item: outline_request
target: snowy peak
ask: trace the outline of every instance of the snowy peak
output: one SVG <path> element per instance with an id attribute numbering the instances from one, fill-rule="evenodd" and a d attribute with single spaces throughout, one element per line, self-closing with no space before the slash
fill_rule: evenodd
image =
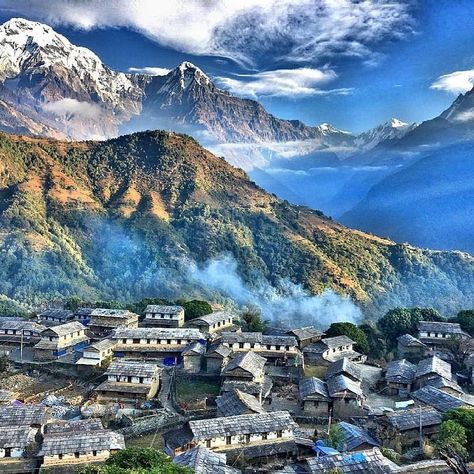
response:
<path id="1" fill-rule="evenodd" d="M 169 73 L 170 79 L 179 81 L 180 86 L 183 90 L 189 88 L 192 84 L 197 84 L 201 86 L 208 86 L 212 84 L 210 79 L 201 69 L 190 62 L 185 61 Z"/>
<path id="2" fill-rule="evenodd" d="M 323 135 L 338 134 L 352 135 L 352 133 L 347 131 L 344 131 L 336 128 L 330 124 L 328 123 L 321 123 L 318 127 L 318 128 Z"/>
<path id="3" fill-rule="evenodd" d="M 386 140 L 400 139 L 401 138 L 416 127 L 417 123 L 409 124 L 396 118 L 391 118 L 390 120 L 380 125 L 361 134 L 356 138 L 355 143 L 358 146 L 365 149 L 372 149 L 380 143 Z"/>

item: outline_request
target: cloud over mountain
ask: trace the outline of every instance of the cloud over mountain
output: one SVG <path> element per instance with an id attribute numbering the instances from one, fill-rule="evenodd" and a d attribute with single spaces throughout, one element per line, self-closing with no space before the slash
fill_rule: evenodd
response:
<path id="1" fill-rule="evenodd" d="M 474 69 L 468 70 L 456 71 L 452 73 L 440 76 L 430 87 L 432 89 L 439 90 L 455 94 L 465 93 L 474 87 Z"/>
<path id="2" fill-rule="evenodd" d="M 248 64 L 255 64 L 262 52 L 272 55 L 276 59 L 313 63 L 315 58 L 331 57 L 340 55 L 368 59 L 380 41 L 403 38 L 413 30 L 413 21 L 410 2 L 399 0 L 341 0 L 334 2 L 323 0 L 224 0 L 220 1 L 194 0 L 161 0 L 158 9 L 154 0 L 111 0 L 105 3 L 89 0 L 50 0 L 46 2 L 38 0 L 3 0 L 4 9 L 56 25 L 65 24 L 84 29 L 111 27 L 126 27 L 139 32 L 161 44 L 190 54 L 223 56 Z"/>
<path id="3" fill-rule="evenodd" d="M 282 69 L 262 72 L 254 74 L 239 75 L 234 77 L 217 77 L 216 79 L 219 83 L 233 94 L 249 96 L 255 98 L 261 96 L 277 96 L 304 97 L 313 95 L 346 94 L 351 92 L 351 88 L 325 89 L 321 89 L 320 87 L 329 83 L 337 78 L 337 74 L 333 70 L 329 69 L 298 68 L 296 69 Z"/>

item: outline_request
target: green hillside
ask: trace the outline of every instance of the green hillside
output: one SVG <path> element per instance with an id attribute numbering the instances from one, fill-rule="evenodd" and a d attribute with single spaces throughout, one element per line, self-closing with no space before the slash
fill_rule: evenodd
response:
<path id="1" fill-rule="evenodd" d="M 250 181 L 245 173 L 213 155 L 187 136 L 158 131 L 138 133 L 103 142 L 74 143 L 0 135 L 0 293 L 28 305 L 75 295 L 85 298 L 137 299 L 146 296 L 191 296 L 203 292 L 188 281 L 183 271 L 189 261 L 203 262 L 226 253 L 234 255 L 240 273 L 250 285 L 265 280 L 277 287 L 283 278 L 301 284 L 314 295 L 327 287 L 350 295 L 374 315 L 392 306 L 433 306 L 446 312 L 474 305 L 474 259 L 466 254 L 425 251 L 348 229 L 310 209 L 291 205 L 267 193 Z"/>

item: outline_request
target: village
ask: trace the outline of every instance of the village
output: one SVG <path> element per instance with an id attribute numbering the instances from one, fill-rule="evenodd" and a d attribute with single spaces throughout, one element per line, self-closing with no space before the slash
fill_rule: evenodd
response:
<path id="1" fill-rule="evenodd" d="M 167 453 L 174 465 L 185 467 L 198 474 L 251 472 L 306 473 L 468 473 L 473 466 L 449 446 L 435 454 L 433 448 L 447 414 L 461 410 L 474 410 L 474 346 L 472 337 L 455 322 L 419 321 L 415 334 L 403 334 L 394 341 L 396 356 L 383 367 L 372 362 L 347 335 L 329 336 L 314 326 L 289 328 L 267 326 L 262 332 L 248 331 L 239 314 L 221 309 L 193 319 L 185 319 L 185 309 L 178 305 L 149 304 L 142 315 L 126 309 L 82 307 L 75 309 L 46 308 L 30 318 L 0 317 L 0 351 L 4 365 L 0 379 L 0 473 L 72 473 L 86 465 L 104 462 L 113 454 L 132 446 L 151 447 Z M 463 356 L 454 371 L 455 355 L 448 348 L 454 340 Z"/>

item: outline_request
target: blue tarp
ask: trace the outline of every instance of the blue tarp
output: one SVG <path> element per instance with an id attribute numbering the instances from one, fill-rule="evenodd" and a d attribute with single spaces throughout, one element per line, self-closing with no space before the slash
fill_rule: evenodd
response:
<path id="1" fill-rule="evenodd" d="M 323 440 L 319 440 L 317 441 L 316 441 L 313 447 L 313 451 L 319 455 L 328 456 L 330 456 L 340 454 L 337 450 L 331 447 L 325 445 L 324 441 Z"/>
<path id="2" fill-rule="evenodd" d="M 163 363 L 164 365 L 170 367 L 178 365 L 177 358 L 175 357 L 165 357 Z"/>

